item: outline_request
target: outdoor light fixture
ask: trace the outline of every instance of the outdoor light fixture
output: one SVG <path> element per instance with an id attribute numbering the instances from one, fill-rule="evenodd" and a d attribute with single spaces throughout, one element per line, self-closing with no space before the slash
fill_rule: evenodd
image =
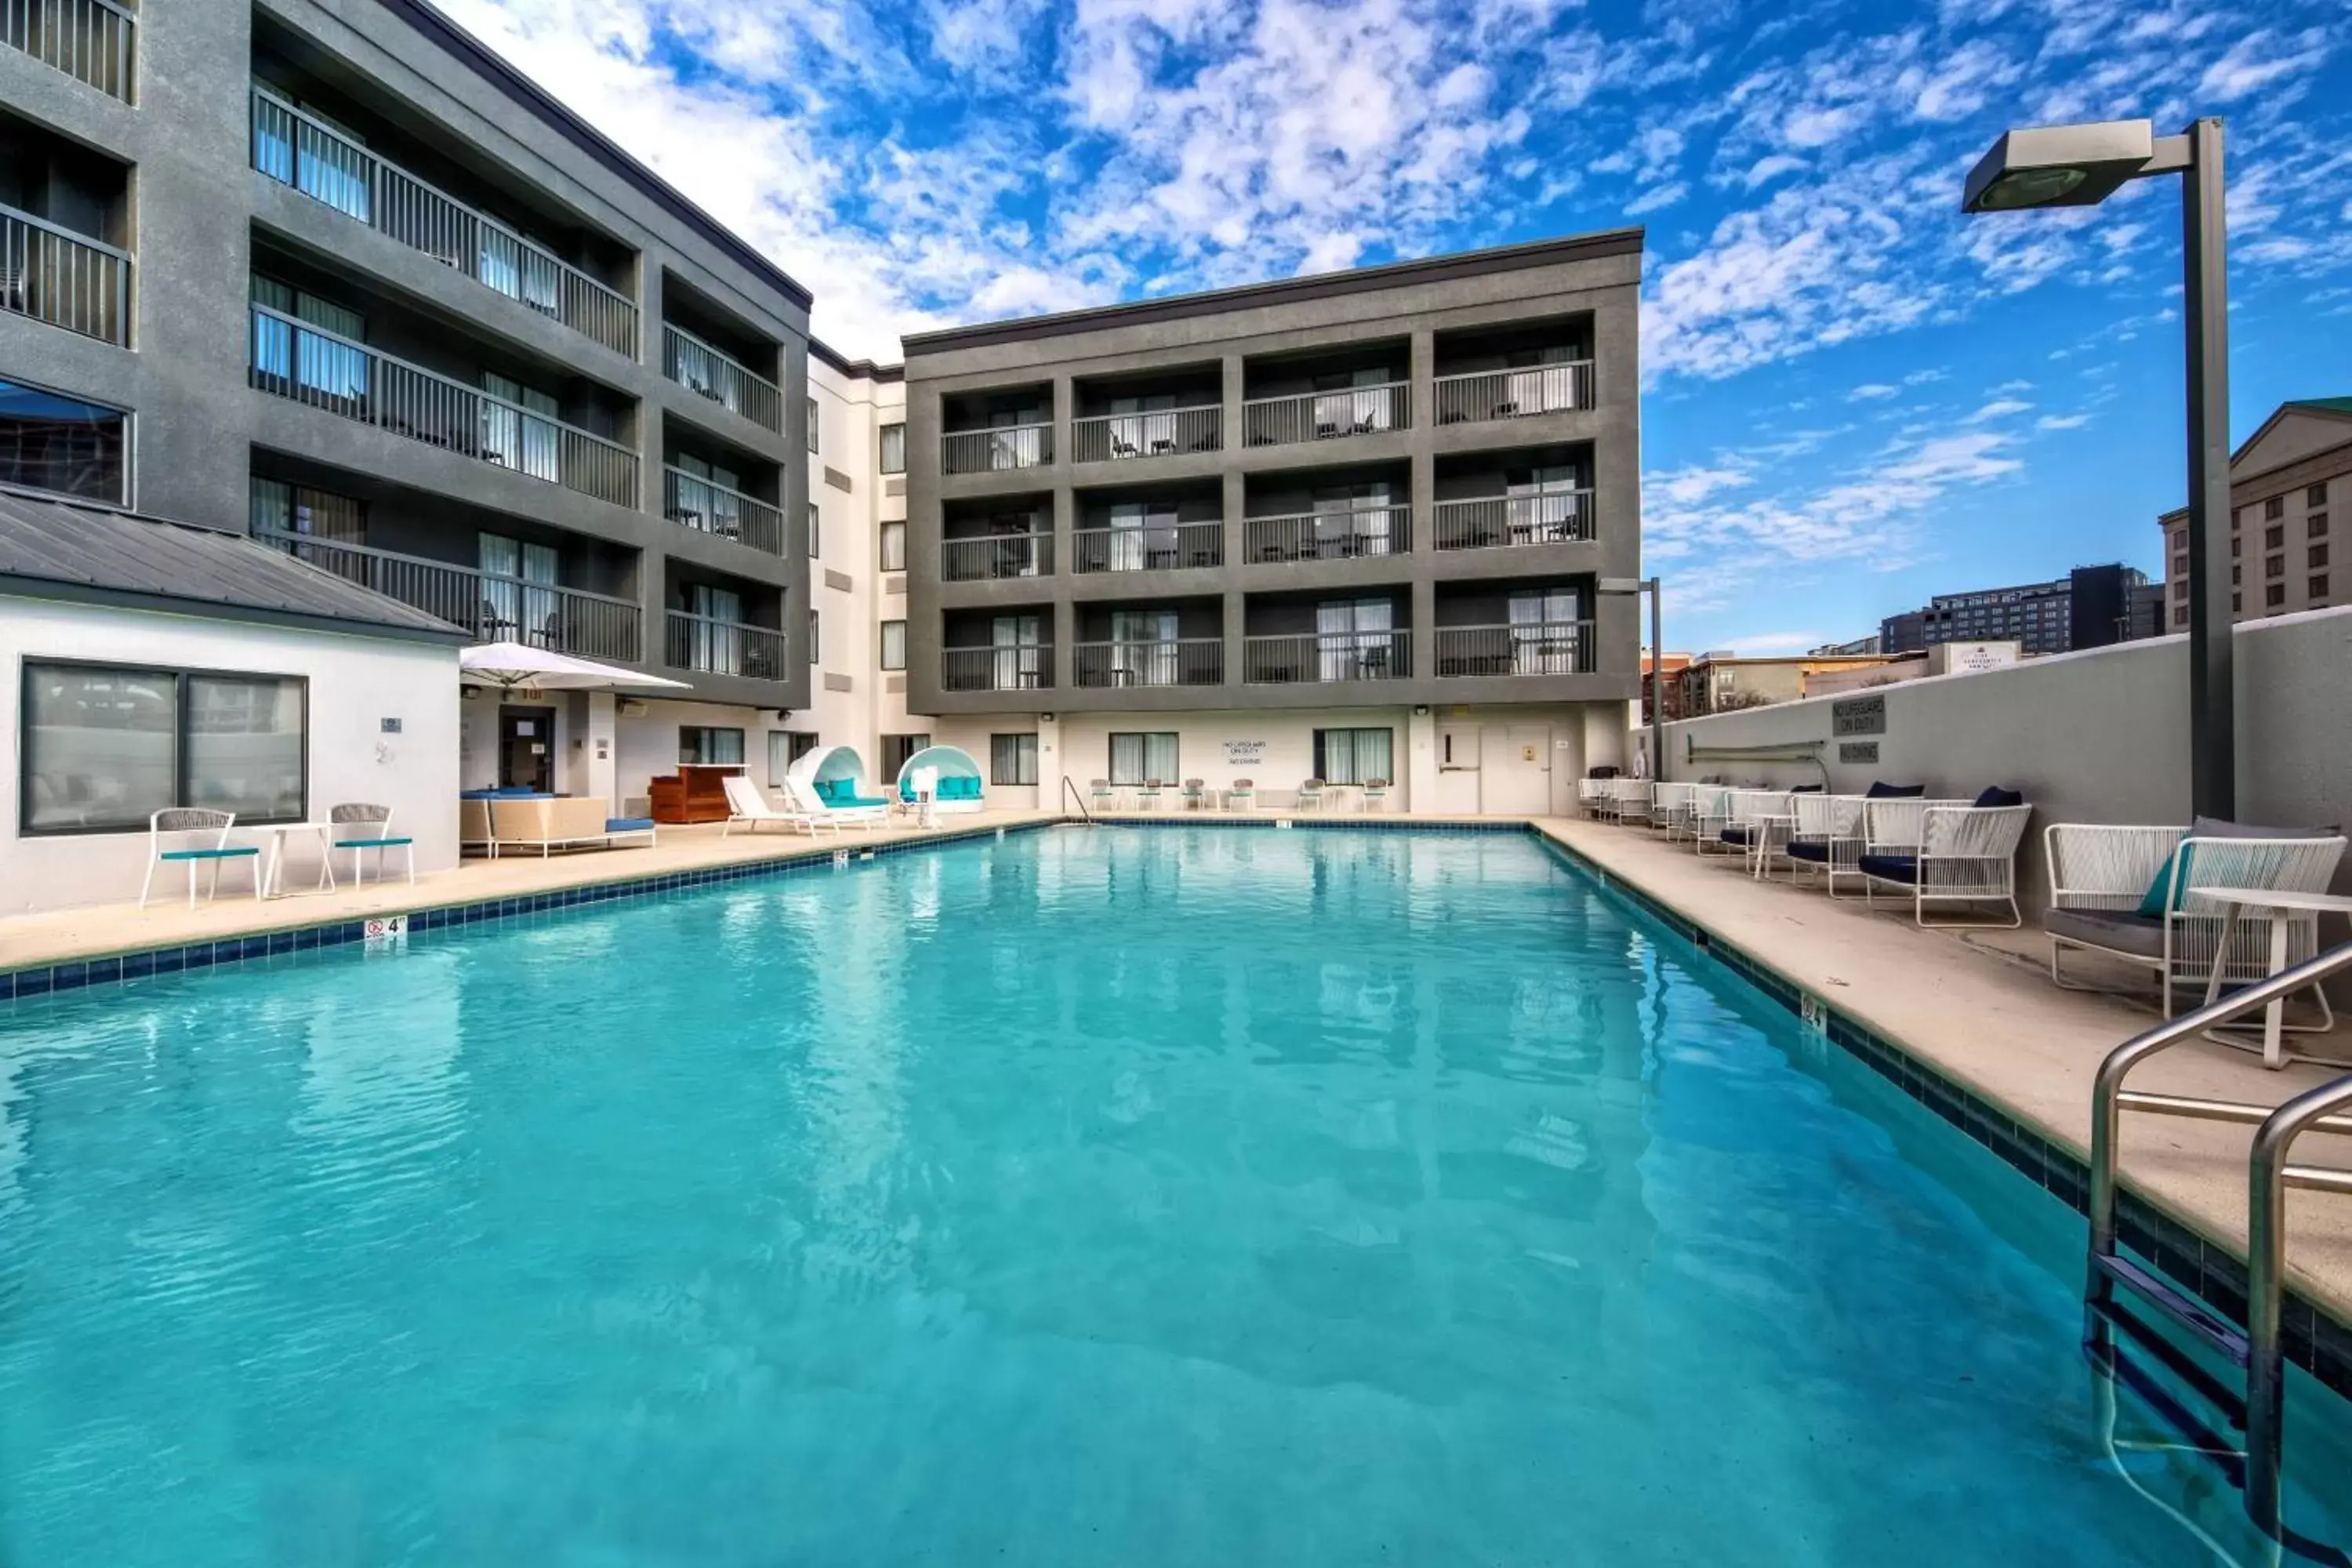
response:
<path id="1" fill-rule="evenodd" d="M 2194 815 L 2234 817 L 2234 719 L 2231 586 L 2223 140 L 2221 120 L 2199 119 L 2180 134 L 2158 137 L 2146 120 L 2011 130 L 2001 136 L 1968 175 L 1962 210 L 1971 215 L 2098 204 L 2130 180 L 2158 174 L 2182 175 L 2189 449 L 2188 569 L 2190 653 L 2191 805 Z"/>

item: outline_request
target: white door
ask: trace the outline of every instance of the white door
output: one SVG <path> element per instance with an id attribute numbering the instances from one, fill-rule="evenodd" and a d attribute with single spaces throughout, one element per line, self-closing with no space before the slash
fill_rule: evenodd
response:
<path id="1" fill-rule="evenodd" d="M 1548 725 L 1487 726 L 1481 768 L 1483 812 L 1497 815 L 1547 815 L 1550 810 L 1550 731 Z"/>
<path id="2" fill-rule="evenodd" d="M 1481 728 L 1474 724 L 1440 725 L 1437 736 L 1438 766 L 1435 809 L 1443 814 L 1476 815 L 1481 809 Z"/>

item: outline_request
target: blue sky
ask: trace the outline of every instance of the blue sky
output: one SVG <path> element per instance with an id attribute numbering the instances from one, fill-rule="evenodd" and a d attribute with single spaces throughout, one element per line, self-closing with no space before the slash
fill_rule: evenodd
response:
<path id="1" fill-rule="evenodd" d="M 445 8 L 814 289 L 816 331 L 847 353 L 895 359 L 898 332 L 1617 226 L 1646 224 L 1644 497 L 1648 562 L 1668 579 L 1668 646 L 1776 651 L 1861 634 L 1933 593 L 2035 579 L 2107 559 L 2158 569 L 2156 515 L 2183 497 L 2177 183 L 2145 181 L 2098 209 L 1963 220 L 1957 197 L 1967 166 L 2002 127 L 2088 118 L 2224 116 L 2231 141 L 2233 427 L 2240 440 L 2284 398 L 2352 394 L 2352 35 L 2342 0 L 1995 0 L 1788 5 L 1782 0 L 440 0 Z"/>

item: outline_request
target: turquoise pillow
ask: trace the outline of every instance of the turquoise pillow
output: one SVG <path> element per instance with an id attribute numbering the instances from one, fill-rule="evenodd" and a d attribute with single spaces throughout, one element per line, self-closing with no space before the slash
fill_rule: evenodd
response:
<path id="1" fill-rule="evenodd" d="M 2167 857 L 2137 910 L 2140 916 L 2161 919 L 2168 911 L 2168 898 L 2171 896 L 2176 860 L 2182 856 L 2187 847 L 2183 845 Z M 2180 873 L 2184 883 L 2183 895 L 2185 899 L 2188 867 L 2184 861 Z M 2170 907 L 2177 913 L 2181 907 L 2180 900 L 2175 900 Z"/>

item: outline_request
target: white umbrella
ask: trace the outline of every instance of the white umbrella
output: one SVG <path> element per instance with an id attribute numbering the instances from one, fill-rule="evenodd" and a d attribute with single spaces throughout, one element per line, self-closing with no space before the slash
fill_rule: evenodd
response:
<path id="1" fill-rule="evenodd" d="M 466 647 L 460 652 L 460 668 L 467 677 L 508 689 L 601 689 L 624 687 L 688 689 L 688 684 L 516 642 L 507 641 Z"/>

